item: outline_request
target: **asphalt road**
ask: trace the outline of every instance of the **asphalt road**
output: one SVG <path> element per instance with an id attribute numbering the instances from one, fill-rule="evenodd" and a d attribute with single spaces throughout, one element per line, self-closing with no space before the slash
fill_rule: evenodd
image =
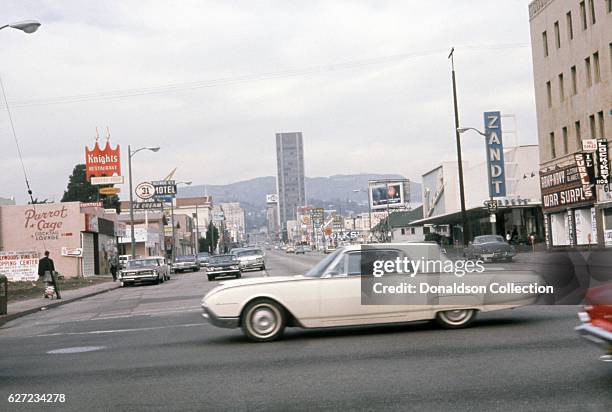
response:
<path id="1" fill-rule="evenodd" d="M 446 331 L 426 322 L 392 326 L 312 330 L 289 329 L 282 341 L 260 344 L 246 342 L 239 330 L 218 329 L 202 321 L 199 305 L 201 297 L 217 282 L 208 282 L 202 273 L 177 275 L 165 284 L 124 288 L 15 320 L 0 329 L 0 410 L 41 410 L 45 409 L 88 410 L 306 410 L 319 409 L 368 410 L 563 410 L 612 411 L 612 365 L 597 361 L 600 351 L 578 338 L 572 328 L 578 324 L 576 307 L 533 307 L 483 314 L 469 329 Z M 268 275 L 300 274 L 321 259 L 323 255 L 289 256 L 271 251 L 267 257 Z M 9 393 L 64 393 L 67 401 L 58 404 L 8 403 Z M 261 276 L 262 272 L 249 272 L 246 276 Z"/>

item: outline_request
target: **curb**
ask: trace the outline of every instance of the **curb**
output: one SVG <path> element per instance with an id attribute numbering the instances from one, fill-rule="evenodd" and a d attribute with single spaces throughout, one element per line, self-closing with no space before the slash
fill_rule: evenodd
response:
<path id="1" fill-rule="evenodd" d="M 47 304 L 43 305 L 20 312 L 4 315 L 0 315 L 0 327 L 9 322 L 18 318 L 41 311 L 43 307 L 48 309 L 64 305 L 73 302 L 86 298 L 94 296 L 114 290 L 119 288 L 119 286 L 115 286 L 107 289 L 100 290 L 82 295 L 77 297 L 65 300 L 61 299 L 60 300 L 56 300 Z"/>

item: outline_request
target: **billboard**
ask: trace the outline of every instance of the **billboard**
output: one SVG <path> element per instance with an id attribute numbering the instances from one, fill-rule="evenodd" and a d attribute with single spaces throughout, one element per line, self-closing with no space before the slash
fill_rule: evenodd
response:
<path id="1" fill-rule="evenodd" d="M 278 194 L 267 194 L 266 197 L 266 203 L 269 204 L 274 204 L 278 203 Z"/>
<path id="2" fill-rule="evenodd" d="M 404 182 L 386 182 L 384 183 L 372 183 L 369 188 L 370 192 L 371 209 L 383 209 L 397 207 L 403 207 L 405 203 L 404 192 Z"/>
<path id="3" fill-rule="evenodd" d="M 0 274 L 5 275 L 10 282 L 18 281 L 36 281 L 38 278 L 38 268 L 39 256 L 37 251 L 2 251 L 0 254 Z"/>
<path id="4" fill-rule="evenodd" d="M 505 168 L 502 135 L 501 115 L 499 111 L 484 112 L 487 166 L 489 186 L 489 195 L 491 198 L 498 197 L 506 197 Z"/>
<path id="5" fill-rule="evenodd" d="M 91 177 L 121 175 L 120 150 L 119 144 L 115 148 L 111 148 L 108 138 L 103 149 L 99 147 L 97 140 L 92 150 L 85 146 L 86 168 L 86 177 L 89 181 Z"/>

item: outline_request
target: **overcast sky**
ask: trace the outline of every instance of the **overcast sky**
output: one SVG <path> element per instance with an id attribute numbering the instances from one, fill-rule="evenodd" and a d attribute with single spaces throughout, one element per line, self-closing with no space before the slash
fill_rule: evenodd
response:
<path id="1" fill-rule="evenodd" d="M 84 161 L 84 146 L 94 144 L 96 129 L 110 128 L 111 142 L 122 145 L 123 174 L 127 176 L 127 147 L 161 146 L 159 153 L 143 152 L 133 158 L 134 181 L 159 179 L 178 166 L 175 178 L 200 183 L 222 184 L 276 173 L 274 133 L 285 131 L 303 131 L 307 177 L 367 172 L 398 173 L 415 180 L 442 160 L 455 159 L 451 79 L 448 51 L 454 45 L 461 125 L 483 128 L 482 111 L 497 110 L 517 116 L 519 143 L 537 143 L 527 0 L 353 1 L 157 1 L 3 0 L 0 8 L 3 24 L 24 19 L 38 19 L 42 24 L 38 32 L 28 35 L 13 29 L 0 30 L 0 68 L 34 197 L 60 200 L 73 166 Z M 4 103 L 0 107 L 0 197 L 15 196 L 19 203 L 26 200 L 24 180 Z M 484 160 L 484 145 L 476 134 L 464 136 L 466 159 Z M 514 142 L 514 136 L 507 135 L 506 142 Z"/>

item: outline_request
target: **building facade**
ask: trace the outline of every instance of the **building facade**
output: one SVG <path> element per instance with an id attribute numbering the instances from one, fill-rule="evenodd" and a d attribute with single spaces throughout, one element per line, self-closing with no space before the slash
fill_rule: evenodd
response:
<path id="1" fill-rule="evenodd" d="M 293 133 L 276 133 L 276 140 L 277 164 L 277 187 L 279 211 L 279 224 L 281 232 L 285 237 L 287 233 L 287 221 L 292 220 L 296 220 L 297 207 L 305 205 L 304 166 L 303 141 L 301 132 Z"/>
<path id="2" fill-rule="evenodd" d="M 607 236 L 612 244 L 612 197 L 607 184 L 598 184 L 601 164 L 608 168 L 607 140 L 612 135 L 612 5 L 610 0 L 537 0 L 530 3 L 529 11 L 540 156 L 540 174 L 546 230 L 547 245 L 551 247 L 562 246 L 605 245 Z M 606 147 L 599 149 L 598 144 Z"/>

